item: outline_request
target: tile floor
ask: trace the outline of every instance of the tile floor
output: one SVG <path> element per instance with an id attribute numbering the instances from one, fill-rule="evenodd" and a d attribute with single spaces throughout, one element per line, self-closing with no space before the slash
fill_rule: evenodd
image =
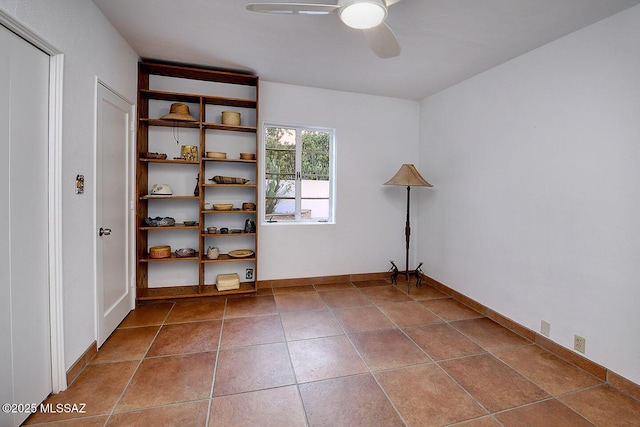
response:
<path id="1" fill-rule="evenodd" d="M 396 288 L 383 279 L 358 282 L 261 290 L 258 296 L 144 305 L 129 314 L 68 391 L 50 397 L 47 403 L 85 403 L 86 413 L 34 414 L 26 423 L 53 426 L 337 426 L 561 426 L 640 426 L 640 402 L 620 392 L 427 285 L 406 292 L 406 283 Z"/>

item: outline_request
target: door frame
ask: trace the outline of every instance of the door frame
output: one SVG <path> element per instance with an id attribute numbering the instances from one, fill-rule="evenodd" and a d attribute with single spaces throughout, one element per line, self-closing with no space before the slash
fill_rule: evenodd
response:
<path id="1" fill-rule="evenodd" d="M 134 197 L 136 193 L 135 188 L 136 154 L 136 104 L 128 99 L 102 80 L 96 75 L 94 83 L 94 97 L 95 101 L 94 122 L 95 133 L 94 138 L 93 176 L 98 177 L 98 121 L 99 85 L 108 90 L 131 106 L 131 120 L 129 124 L 130 144 L 126 149 L 126 169 L 127 181 L 126 196 L 127 201 L 126 228 L 128 255 L 127 259 L 126 272 L 130 294 L 130 307 L 135 309 L 136 293 L 136 269 L 135 222 L 135 210 L 136 202 Z M 93 188 L 94 198 L 93 202 L 94 208 L 94 228 L 95 232 L 93 236 L 94 259 L 95 333 L 96 342 L 100 344 L 98 340 L 99 336 L 100 309 L 99 305 L 103 300 L 98 294 L 98 284 L 101 279 L 98 276 L 99 267 L 98 250 L 98 236 L 97 231 L 101 225 L 98 222 L 98 211 L 99 207 L 98 192 L 98 183 L 96 177 Z"/>
<path id="2" fill-rule="evenodd" d="M 63 122 L 62 118 L 63 104 L 63 75 L 64 55 L 60 50 L 0 9 L 0 24 L 40 49 L 50 57 L 49 66 L 49 115 L 48 148 L 49 153 L 48 164 L 48 189 L 49 193 L 48 210 L 48 222 L 49 282 L 50 331 L 52 392 L 57 393 L 67 388 L 64 347 L 63 296 L 62 213 L 62 134 Z"/>

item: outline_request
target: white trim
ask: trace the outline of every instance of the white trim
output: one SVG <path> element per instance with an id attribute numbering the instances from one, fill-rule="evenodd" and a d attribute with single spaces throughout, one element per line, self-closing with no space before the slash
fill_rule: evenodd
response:
<path id="1" fill-rule="evenodd" d="M 0 25 L 4 26 L 50 56 L 49 71 L 50 80 L 49 87 L 49 129 L 48 140 L 49 158 L 48 162 L 49 216 L 49 232 L 48 237 L 49 259 L 49 290 L 50 324 L 51 367 L 52 392 L 57 393 L 67 388 L 64 349 L 63 295 L 62 225 L 62 136 L 63 120 L 62 116 L 63 108 L 63 63 L 64 57 L 61 51 L 16 19 L 0 9 Z"/>
<path id="2" fill-rule="evenodd" d="M 51 56 L 62 54 L 62 52 L 25 25 L 14 18 L 13 16 L 9 15 L 0 8 L 0 24 L 4 26 L 39 49 Z"/>
<path id="3" fill-rule="evenodd" d="M 49 200 L 49 248 L 50 282 L 50 320 L 51 336 L 52 392 L 57 393 L 67 388 L 64 347 L 63 298 L 63 256 L 62 233 L 62 177 L 63 93 L 63 54 L 50 56 L 50 77 L 49 134 L 49 194 L 52 195 Z"/>

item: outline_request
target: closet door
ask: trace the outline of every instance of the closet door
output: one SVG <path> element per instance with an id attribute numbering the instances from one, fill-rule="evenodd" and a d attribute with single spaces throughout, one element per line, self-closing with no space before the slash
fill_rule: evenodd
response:
<path id="1" fill-rule="evenodd" d="M 13 404 L 41 403 L 51 391 L 51 368 L 49 298 L 48 233 L 48 122 L 49 56 L 0 25 L 0 140 L 0 389 L 0 401 Z M 6 413 L 2 411 L 0 415 L 0 425 L 19 425 L 30 413 Z"/>

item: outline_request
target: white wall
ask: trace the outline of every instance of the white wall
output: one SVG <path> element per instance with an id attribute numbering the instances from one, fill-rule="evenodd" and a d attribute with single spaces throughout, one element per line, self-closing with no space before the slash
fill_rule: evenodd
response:
<path id="1" fill-rule="evenodd" d="M 422 101 L 420 157 L 424 173 L 435 186 L 431 197 L 423 199 L 421 207 L 420 254 L 425 258 L 427 274 L 529 328 L 539 332 L 541 319 L 551 323 L 551 339 L 572 349 L 574 333 L 586 337 L 586 357 L 640 384 L 640 309 L 640 261 L 640 166 L 640 7 L 635 7 L 549 44 Z"/>
<path id="2" fill-rule="evenodd" d="M 62 160 L 63 168 L 62 184 L 63 258 L 64 325 L 65 343 L 65 364 L 68 369 L 95 339 L 94 231 L 94 150 L 95 80 L 96 76 L 132 102 L 136 101 L 137 69 L 137 56 L 90 0 L 0 0 L 0 7 L 3 11 L 64 53 L 63 134 Z M 85 174 L 86 191 L 84 195 L 76 195 L 74 181 L 77 174 Z"/>
<path id="3" fill-rule="evenodd" d="M 309 277 L 387 271 L 390 259 L 404 262 L 404 235 L 406 190 L 399 187 L 390 187 L 381 185 L 392 177 L 403 163 L 417 163 L 419 108 L 418 102 L 260 81 L 260 121 L 331 127 L 336 129 L 337 180 L 336 195 L 336 224 L 287 225 L 279 223 L 260 226 L 258 280 Z"/>

